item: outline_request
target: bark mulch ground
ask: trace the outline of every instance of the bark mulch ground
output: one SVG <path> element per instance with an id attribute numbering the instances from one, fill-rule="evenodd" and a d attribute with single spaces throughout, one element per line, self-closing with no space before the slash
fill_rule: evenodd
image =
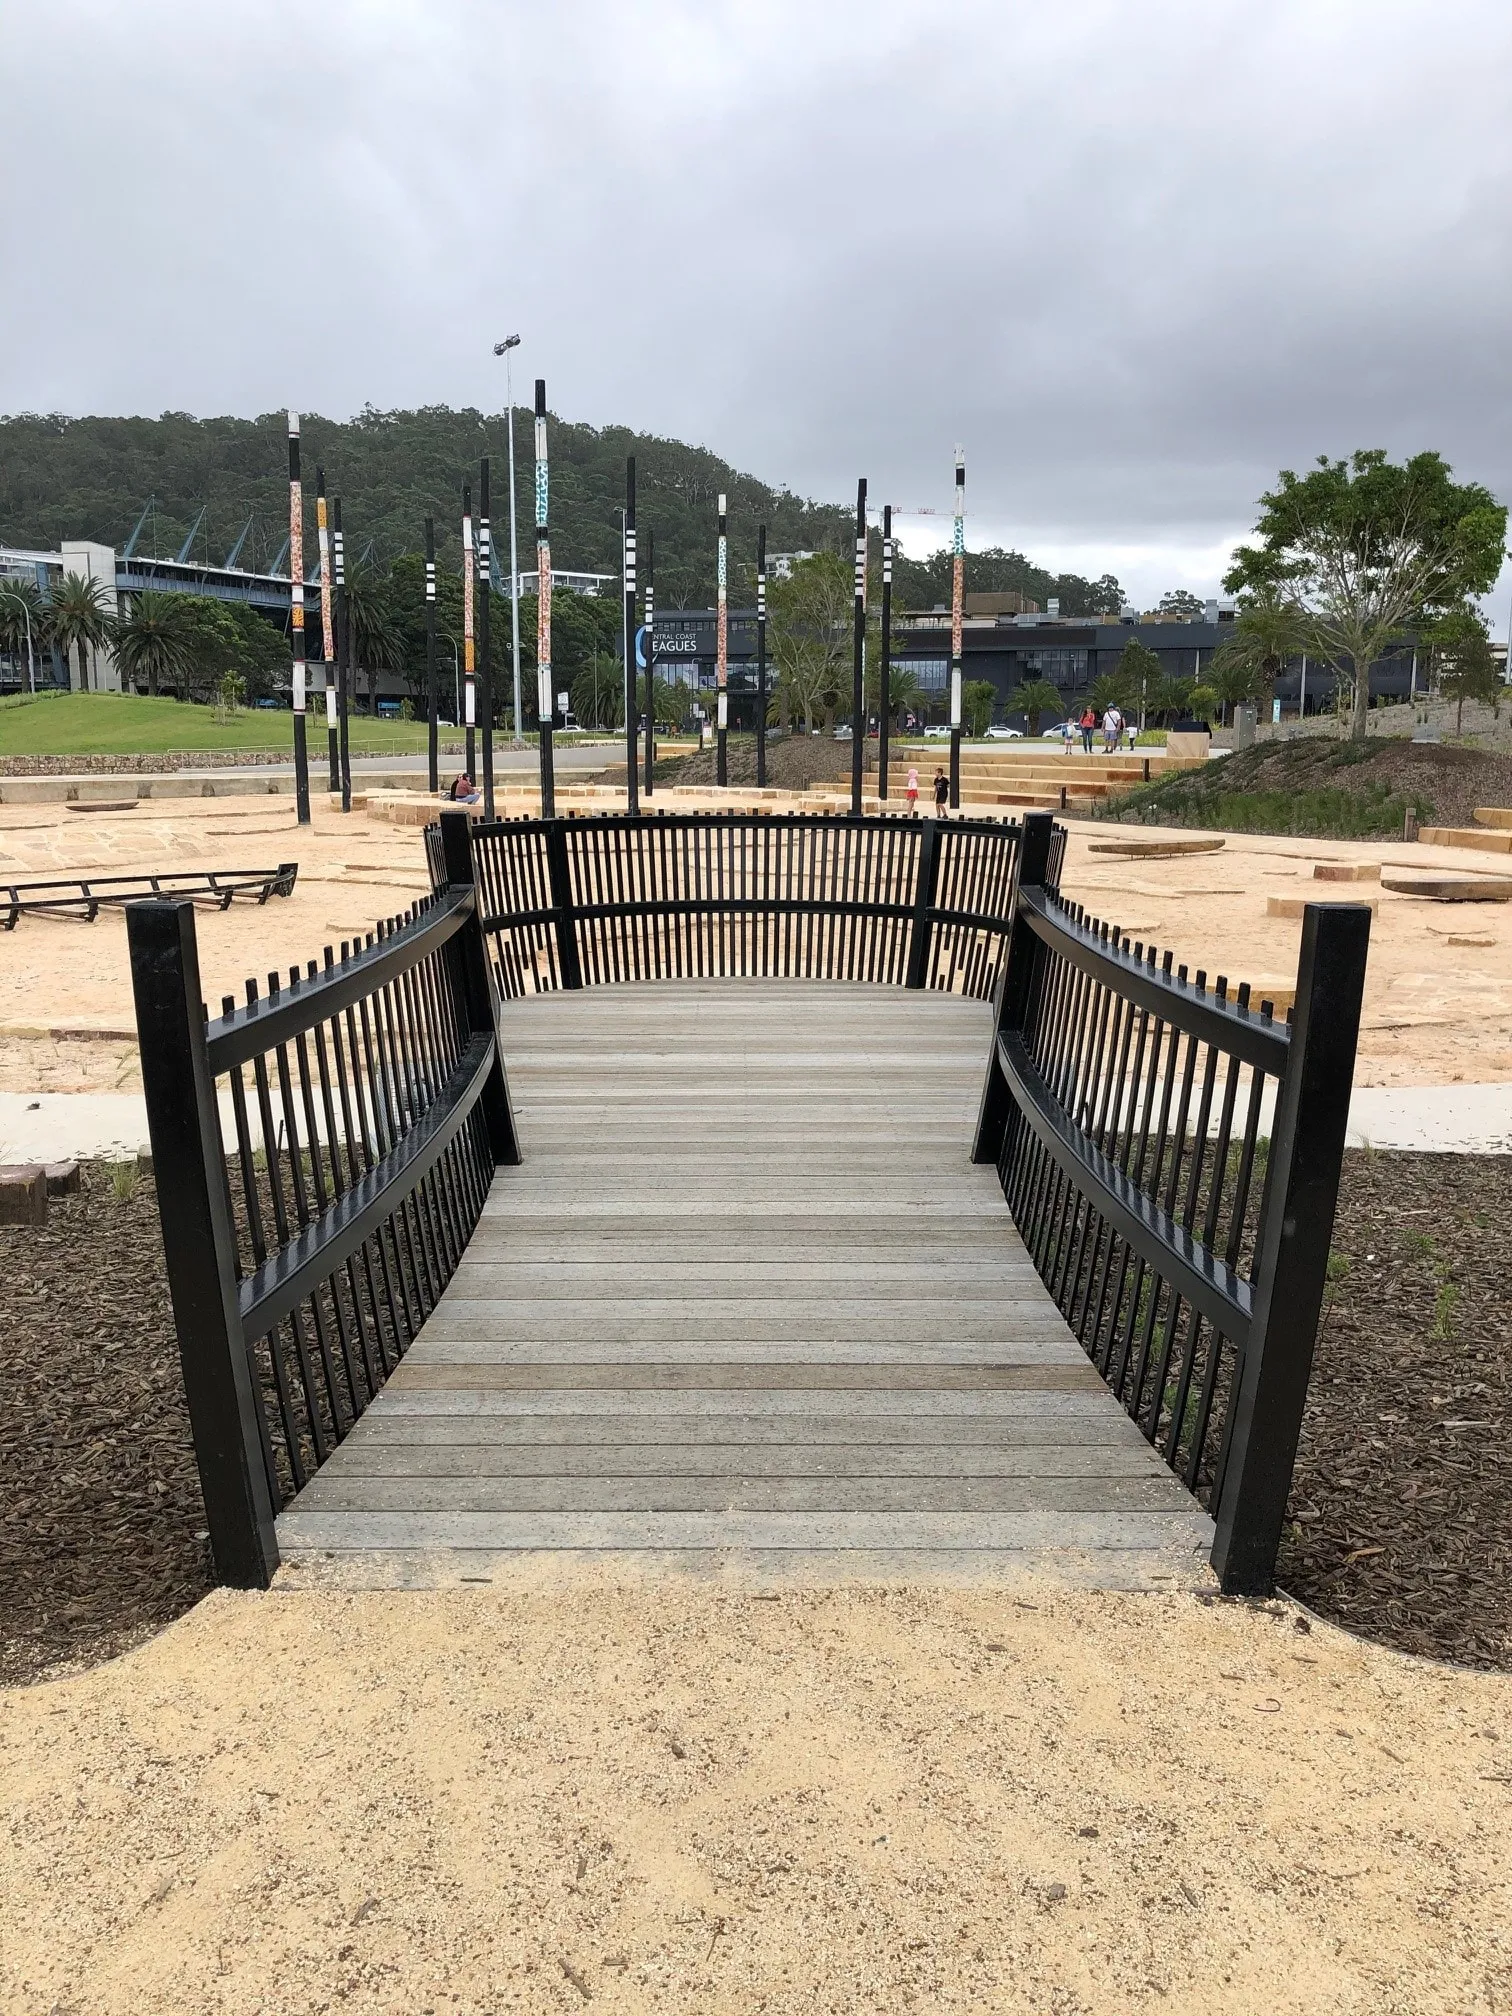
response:
<path id="1" fill-rule="evenodd" d="M 1474 1665 L 1512 1669 L 1512 1316 L 1500 1244 L 1512 1214 L 1512 1158 L 1359 1152 L 1348 1155 L 1334 1242 L 1335 1258 L 1278 1572 L 1282 1586 L 1334 1622 L 1402 1649 Z M 46 1229 L 0 1227 L 0 1374 L 7 1403 L 0 1417 L 0 1684 L 16 1684 L 111 1656 L 146 1637 L 194 1603 L 212 1581 L 150 1176 L 124 1198 L 98 1165 L 77 1197 L 53 1200 Z"/>
<path id="2" fill-rule="evenodd" d="M 1334 1231 L 1333 1279 L 1321 1329 L 1278 1571 L 1280 1585 L 1334 1622 L 1400 1649 L 1478 1666 L 1512 1668 L 1512 1302 L 1505 1261 L 1505 1229 L 1512 1220 L 1512 1158 L 1350 1151 Z"/>
<path id="3" fill-rule="evenodd" d="M 769 736 L 767 754 L 767 783 L 770 788 L 799 791 L 818 785 L 849 783 L 851 772 L 851 743 L 835 741 L 831 736 Z M 716 784 L 717 751 L 711 746 L 666 765 L 666 783 L 692 786 Z M 754 735 L 730 735 L 727 752 L 727 773 L 731 787 L 755 788 L 756 781 L 756 748 Z M 657 782 L 663 781 L 663 772 L 658 766 Z"/>
<path id="4" fill-rule="evenodd" d="M 0 1227 L 0 1658 L 0 1684 L 13 1684 L 109 1657 L 148 1636 L 199 1599 L 213 1579 L 166 1283 L 154 1188 L 146 1174 L 122 1197 L 104 1165 L 85 1165 L 80 1193 L 51 1200 L 46 1228 Z"/>

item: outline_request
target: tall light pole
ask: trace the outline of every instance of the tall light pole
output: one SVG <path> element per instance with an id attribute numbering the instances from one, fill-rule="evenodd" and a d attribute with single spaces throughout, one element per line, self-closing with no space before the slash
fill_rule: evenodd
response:
<path id="1" fill-rule="evenodd" d="M 521 343 L 521 337 L 515 333 L 494 346 L 494 355 L 505 357 L 508 424 L 511 580 L 511 598 L 514 724 L 512 742 L 513 747 L 524 747 L 519 644 L 517 532 L 516 527 L 516 486 L 513 420 L 512 381 L 509 353 Z"/>

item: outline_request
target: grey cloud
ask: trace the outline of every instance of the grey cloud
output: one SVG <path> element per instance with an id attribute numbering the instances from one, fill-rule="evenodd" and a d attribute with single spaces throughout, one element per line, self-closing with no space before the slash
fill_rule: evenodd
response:
<path id="1" fill-rule="evenodd" d="M 1492 0 L 1106 4 L 771 4 L 523 5 L 463 0 L 116 6 L 90 0 L 67 11 L 10 0 L 0 170 L 16 192 L 0 225 L 10 295 L 0 336 L 0 407 L 226 411 L 501 401 L 491 339 L 522 327 L 521 375 L 544 372 L 559 410 L 700 439 L 766 476 L 839 498 L 863 469 L 879 497 L 946 502 L 952 444 L 967 444 L 973 518 L 1038 541 L 1200 548 L 1243 526 L 1276 467 L 1363 445 L 1442 448 L 1458 466 L 1512 495 L 1512 421 L 1506 383 L 1512 142 L 1503 106 L 1512 17 Z"/>

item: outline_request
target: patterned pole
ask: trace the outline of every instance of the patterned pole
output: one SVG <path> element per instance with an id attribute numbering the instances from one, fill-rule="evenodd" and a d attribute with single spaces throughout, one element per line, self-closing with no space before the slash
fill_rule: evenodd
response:
<path id="1" fill-rule="evenodd" d="M 627 812 L 633 816 L 638 814 L 638 747 L 636 723 L 637 685 L 634 666 L 634 642 L 636 630 L 636 580 L 637 552 L 635 478 L 635 458 L 627 457 L 626 498 L 623 563 L 624 609 L 623 649 L 625 654 L 624 681 L 626 721 L 625 726 L 627 760 Z"/>
<path id="2" fill-rule="evenodd" d="M 963 450 L 958 446 L 956 450 L 952 601 L 952 648 L 950 678 L 950 747 L 949 802 L 952 810 L 960 806 L 960 747 L 962 727 L 962 636 L 964 589 L 964 517 L 965 475 Z"/>
<path id="3" fill-rule="evenodd" d="M 333 795 L 340 790 L 340 772 L 336 702 L 333 595 L 327 510 L 323 468 L 317 465 L 317 515 L 326 719 L 328 732 L 329 790 Z"/>
<path id="4" fill-rule="evenodd" d="M 864 786 L 864 762 L 867 715 L 865 703 L 864 674 L 867 571 L 866 478 L 858 481 L 857 497 L 854 578 L 851 796 L 851 816 L 861 817 Z"/>
<path id="5" fill-rule="evenodd" d="M 291 602 L 292 691 L 297 820 L 299 824 L 311 823 L 306 735 L 306 672 L 304 622 L 304 555 L 300 461 L 299 415 L 291 409 L 288 414 L 290 543 L 289 552 Z"/>
<path id="6" fill-rule="evenodd" d="M 439 703 L 437 657 L 437 591 L 434 526 L 434 517 L 426 516 L 425 524 L 426 677 L 428 732 L 428 784 L 433 794 L 439 791 Z"/>
<path id="7" fill-rule="evenodd" d="M 549 477 L 546 423 L 546 388 L 544 378 L 535 380 L 535 505 L 536 515 L 538 623 L 537 634 L 538 708 L 540 747 L 541 817 L 555 817 L 552 725 L 555 702 L 551 656 L 551 567 L 549 537 Z"/>
<path id="8" fill-rule="evenodd" d="M 351 809 L 351 782 L 349 736 L 351 670 L 350 609 L 345 577 L 341 499 L 333 499 L 332 546 L 334 569 L 337 678 L 342 811 L 348 814 Z"/>
<path id="9" fill-rule="evenodd" d="M 716 782 L 721 788 L 728 784 L 727 755 L 728 702 L 727 615 L 727 584 L 728 572 L 726 496 L 721 492 L 718 501 L 717 552 L 716 678 Z"/>
<path id="10" fill-rule="evenodd" d="M 464 485 L 462 530 L 464 617 L 464 685 L 465 763 L 468 778 L 475 782 L 476 740 L 475 730 L 476 716 L 474 620 L 474 552 L 470 485 Z"/>
<path id="11" fill-rule="evenodd" d="M 477 566 L 480 594 L 478 613 L 479 698 L 482 717 L 482 752 L 484 805 L 485 815 L 491 819 L 494 815 L 493 736 L 493 704 L 491 678 L 490 613 L 492 566 L 490 518 L 489 458 L 485 456 L 481 460 L 480 479 Z"/>
<path id="12" fill-rule="evenodd" d="M 879 680 L 879 800 L 884 802 L 888 799 L 889 761 L 891 643 L 890 634 L 893 550 L 891 525 L 892 506 L 884 505 L 882 553 L 883 572 Z"/>
<path id="13" fill-rule="evenodd" d="M 646 686 L 646 727 L 644 791 L 648 799 L 653 795 L 654 781 L 655 706 L 654 665 L 654 542 L 652 534 L 648 529 L 645 546 L 644 583 L 644 623 Z"/>
<path id="14" fill-rule="evenodd" d="M 766 670 L 767 622 L 766 599 L 766 528 L 763 523 L 758 529 L 758 550 L 756 592 L 757 598 L 757 708 L 756 731 L 756 780 L 758 789 L 764 789 L 767 781 L 766 746 L 767 691 Z"/>

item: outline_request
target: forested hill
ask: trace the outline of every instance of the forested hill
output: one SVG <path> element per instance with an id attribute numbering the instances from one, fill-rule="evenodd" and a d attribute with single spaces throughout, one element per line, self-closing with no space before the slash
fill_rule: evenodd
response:
<path id="1" fill-rule="evenodd" d="M 167 413 L 157 419 L 23 415 L 0 418 L 0 544 L 56 550 L 63 538 L 90 538 L 122 550 L 150 497 L 155 499 L 138 550 L 172 558 L 204 505 L 191 557 L 221 566 L 251 516 L 238 564 L 253 570 L 269 568 L 287 535 L 287 418 L 282 412 L 248 420 Z M 552 556 L 555 567 L 618 573 L 626 456 L 637 459 L 638 526 L 654 533 L 658 599 L 663 607 L 707 606 L 714 598 L 716 498 L 728 494 L 732 595 L 745 599 L 754 566 L 757 525 L 767 524 L 769 551 L 852 550 L 854 516 L 843 506 L 812 502 L 740 472 L 706 449 L 620 427 L 597 428 L 553 418 L 550 423 Z M 307 487 L 307 559 L 315 558 L 313 488 L 317 467 L 324 466 L 328 495 L 341 497 L 348 555 L 355 564 L 368 552 L 381 572 L 402 554 L 422 551 L 424 516 L 434 514 L 441 565 L 459 569 L 462 483 L 477 483 L 479 458 L 491 457 L 492 518 L 507 567 L 508 476 L 506 416 L 432 406 L 415 411 L 365 412 L 349 423 L 302 415 L 302 471 Z M 1056 594 L 1067 616 L 1118 607 L 1118 583 L 1051 574 L 1016 553 L 994 550 L 968 558 L 968 586 L 979 589 L 1019 588 L 1041 602 Z M 520 407 L 515 425 L 521 571 L 534 568 L 532 415 Z M 898 562 L 897 606 L 928 606 L 949 597 L 949 556 L 942 550 L 928 562 Z"/>
<path id="2" fill-rule="evenodd" d="M 191 551 L 194 559 L 222 565 L 250 514 L 255 520 L 238 564 L 255 569 L 270 566 L 288 532 L 287 420 L 283 412 L 248 420 L 169 413 L 157 419 L 25 415 L 0 419 L 0 543 L 55 549 L 65 536 L 124 546 L 150 495 L 157 499 L 138 550 L 176 556 L 202 504 L 208 507 Z M 618 573 L 626 456 L 637 459 L 638 524 L 654 532 L 658 596 L 665 606 L 693 606 L 714 593 L 717 495 L 728 493 L 732 560 L 754 558 L 756 526 L 765 521 L 770 551 L 846 546 L 849 521 L 843 508 L 814 504 L 737 471 L 708 450 L 618 427 L 600 428 L 550 420 L 552 557 L 555 567 Z M 344 425 L 311 413 L 301 418 L 308 556 L 315 555 L 313 489 L 317 466 L 324 466 L 328 495 L 341 495 L 347 552 L 356 561 L 372 542 L 373 560 L 383 569 L 402 553 L 422 551 L 424 516 L 434 514 L 441 562 L 459 567 L 462 483 L 472 481 L 476 509 L 479 459 L 490 455 L 493 521 L 507 571 L 508 441 L 505 415 L 437 407 L 405 412 L 367 412 Z M 535 565 L 533 416 L 517 408 L 514 421 L 521 571 Z"/>

